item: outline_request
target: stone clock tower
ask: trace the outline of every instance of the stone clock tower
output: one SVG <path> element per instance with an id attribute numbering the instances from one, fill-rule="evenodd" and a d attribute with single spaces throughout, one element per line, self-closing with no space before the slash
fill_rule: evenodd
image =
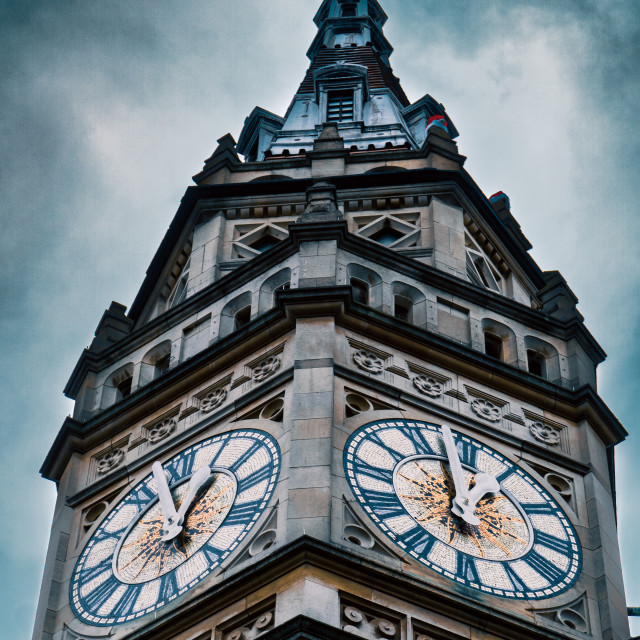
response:
<path id="1" fill-rule="evenodd" d="M 283 118 L 257 107 L 246 120 L 238 141 L 226 134 L 187 191 L 130 310 L 112 302 L 64 390 L 75 402 L 74 415 L 65 421 L 41 469 L 58 486 L 58 496 L 33 640 L 263 640 L 368 638 L 372 640 L 553 640 L 583 638 L 629 640 L 616 528 L 613 448 L 627 434 L 596 392 L 596 367 L 606 356 L 584 325 L 571 290 L 558 272 L 542 272 L 527 253 L 530 248 L 503 193 L 487 198 L 464 169 L 452 119 L 430 94 L 411 104 L 389 66 L 392 48 L 382 32 L 387 16 L 377 0 L 323 0 L 315 19 L 319 31 L 309 50 L 310 67 Z"/>

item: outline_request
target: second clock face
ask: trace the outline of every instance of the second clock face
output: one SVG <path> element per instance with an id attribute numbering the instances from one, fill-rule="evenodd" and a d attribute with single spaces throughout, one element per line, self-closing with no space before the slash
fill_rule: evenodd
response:
<path id="1" fill-rule="evenodd" d="M 222 434 L 189 447 L 159 467 L 159 477 L 147 476 L 126 495 L 97 528 L 78 560 L 71 582 L 71 601 L 77 617 L 92 625 L 114 625 L 134 620 L 159 609 L 194 587 L 224 561 L 246 537 L 268 504 L 279 475 L 280 455 L 277 443 L 265 432 L 243 430 Z M 184 520 L 176 536 L 166 536 L 167 523 L 165 517 L 182 508 L 184 502 Z M 164 507 L 158 481 L 166 487 Z M 197 478 L 206 469 L 202 481 Z"/>
<path id="2" fill-rule="evenodd" d="M 345 470 L 356 499 L 380 529 L 401 548 L 423 564 L 456 582 L 480 591 L 507 598 L 538 599 L 554 596 L 570 587 L 577 579 L 581 566 L 581 553 L 576 534 L 566 515 L 549 495 L 529 474 L 486 445 L 460 434 L 451 434 L 451 460 L 441 427 L 427 423 L 400 420 L 368 424 L 353 433 L 345 447 Z M 495 490 L 473 490 L 488 480 L 487 475 L 496 480 Z M 463 517 L 465 501 L 470 515 Z M 456 498 L 464 508 L 456 507 Z"/>

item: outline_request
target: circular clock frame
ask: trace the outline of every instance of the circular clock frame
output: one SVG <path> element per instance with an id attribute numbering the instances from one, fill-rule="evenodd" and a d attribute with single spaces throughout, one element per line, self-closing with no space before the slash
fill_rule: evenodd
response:
<path id="1" fill-rule="evenodd" d="M 480 592 L 510 599 L 537 600 L 556 596 L 574 585 L 582 569 L 582 554 L 577 534 L 566 513 L 541 485 L 527 472 L 487 445 L 461 433 L 452 432 L 468 482 L 475 473 L 482 472 L 496 476 L 500 484 L 500 492 L 486 496 L 479 501 L 476 510 L 481 522 L 478 526 L 469 525 L 452 514 L 450 504 L 456 492 L 449 473 L 449 462 L 439 425 L 417 420 L 387 420 L 363 425 L 350 436 L 344 448 L 344 464 L 347 481 L 357 501 L 377 527 L 400 549 L 425 566 L 461 585 Z M 411 483 L 417 488 L 409 495 L 398 496 L 398 472 L 413 460 L 417 468 L 405 482 L 405 487 Z M 486 559 L 487 551 L 504 549 L 492 555 L 503 559 Z M 530 537 L 527 542 L 523 537 L 526 525 Z M 421 460 L 430 462 L 420 470 Z M 415 503 L 417 509 L 407 509 Z M 516 554 L 507 558 L 511 550 Z"/>
<path id="2" fill-rule="evenodd" d="M 130 622 L 163 608 L 197 585 L 222 564 L 238 547 L 253 528 L 267 507 L 277 484 L 281 465 L 280 450 L 275 438 L 265 432 L 247 429 L 229 432 L 208 438 L 186 448 L 162 465 L 173 497 L 184 497 L 186 483 L 199 468 L 209 466 L 213 473 L 211 481 L 198 493 L 187 513 L 181 537 L 161 545 L 174 555 L 172 568 L 162 573 L 162 561 L 158 561 L 158 576 L 140 582 L 118 579 L 117 563 L 123 544 L 137 527 L 151 527 L 153 534 L 148 543 L 149 557 L 160 548 L 158 537 L 163 531 L 155 507 L 159 504 L 153 474 L 147 475 L 112 508 L 96 529 L 80 555 L 73 572 L 70 587 L 71 608 L 79 619 L 92 626 L 112 626 Z M 223 474 L 231 477 L 234 494 L 232 503 L 220 521 L 196 543 L 183 561 L 176 563 L 174 551 L 184 554 L 188 546 L 183 537 L 190 527 L 190 516 L 197 512 L 200 501 L 205 500 L 217 477 Z M 150 514 L 151 525 L 144 519 Z M 202 514 L 207 514 L 203 503 Z"/>

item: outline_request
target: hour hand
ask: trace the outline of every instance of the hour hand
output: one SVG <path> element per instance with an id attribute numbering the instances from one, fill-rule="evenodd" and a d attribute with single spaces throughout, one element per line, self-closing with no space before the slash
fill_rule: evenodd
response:
<path id="1" fill-rule="evenodd" d="M 177 521 L 178 525 L 182 525 L 184 521 L 185 515 L 198 491 L 211 475 L 211 468 L 206 466 L 201 468 L 193 474 L 190 480 L 187 494 L 183 500 L 177 514 Z"/>
<path id="2" fill-rule="evenodd" d="M 161 463 L 157 461 L 155 461 L 152 468 L 159 500 L 163 515 L 164 520 L 162 541 L 170 541 L 181 532 L 182 528 L 178 523 L 178 517 L 173 500 Z"/>
<path id="3" fill-rule="evenodd" d="M 488 493 L 498 492 L 500 486 L 495 477 L 482 472 L 475 475 L 473 489 L 469 490 L 451 431 L 448 426 L 443 425 L 441 429 L 445 446 L 454 483 L 455 495 L 452 501 L 451 512 L 461 518 L 470 525 L 480 525 L 480 520 L 475 514 L 477 503 Z"/>

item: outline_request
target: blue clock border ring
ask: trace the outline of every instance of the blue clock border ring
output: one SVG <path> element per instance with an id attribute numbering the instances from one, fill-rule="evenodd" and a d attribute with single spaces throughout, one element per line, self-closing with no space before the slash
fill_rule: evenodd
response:
<path id="1" fill-rule="evenodd" d="M 527 472 L 487 445 L 461 433 L 452 432 L 455 447 L 468 482 L 479 472 L 493 476 L 499 481 L 500 491 L 486 496 L 478 502 L 479 526 L 472 526 L 453 515 L 451 507 L 455 493 L 446 448 L 440 426 L 423 421 L 402 419 L 371 422 L 355 430 L 347 440 L 343 456 L 345 474 L 356 501 L 385 536 L 414 559 L 455 583 L 482 593 L 510 599 L 537 600 L 553 597 L 571 588 L 579 577 L 582 567 L 582 553 L 577 533 L 565 512 L 541 485 Z"/>
<path id="2" fill-rule="evenodd" d="M 160 540 L 162 517 L 153 474 L 147 475 L 114 507 L 95 530 L 79 557 L 72 575 L 70 587 L 70 602 L 75 614 L 84 623 L 95 626 L 112 626 L 130 622 L 161 609 L 196 586 L 222 564 L 246 538 L 268 506 L 278 481 L 281 465 L 280 449 L 275 438 L 264 431 L 244 429 L 213 436 L 187 447 L 162 465 L 173 495 L 185 496 L 188 479 L 200 468 L 207 465 L 212 469 L 211 482 L 194 503 L 186 522 L 197 522 L 190 531 L 188 542 L 183 539 L 168 544 Z M 123 548 L 138 545 L 134 554 L 129 550 L 130 561 L 140 564 L 140 579 L 124 581 L 119 580 L 114 570 Z M 224 481 L 223 476 L 232 476 L 234 482 Z M 222 478 L 219 489 L 216 485 L 217 478 Z M 208 504 L 214 504 L 219 509 L 210 509 Z M 219 496 L 226 493 L 224 500 Z"/>

